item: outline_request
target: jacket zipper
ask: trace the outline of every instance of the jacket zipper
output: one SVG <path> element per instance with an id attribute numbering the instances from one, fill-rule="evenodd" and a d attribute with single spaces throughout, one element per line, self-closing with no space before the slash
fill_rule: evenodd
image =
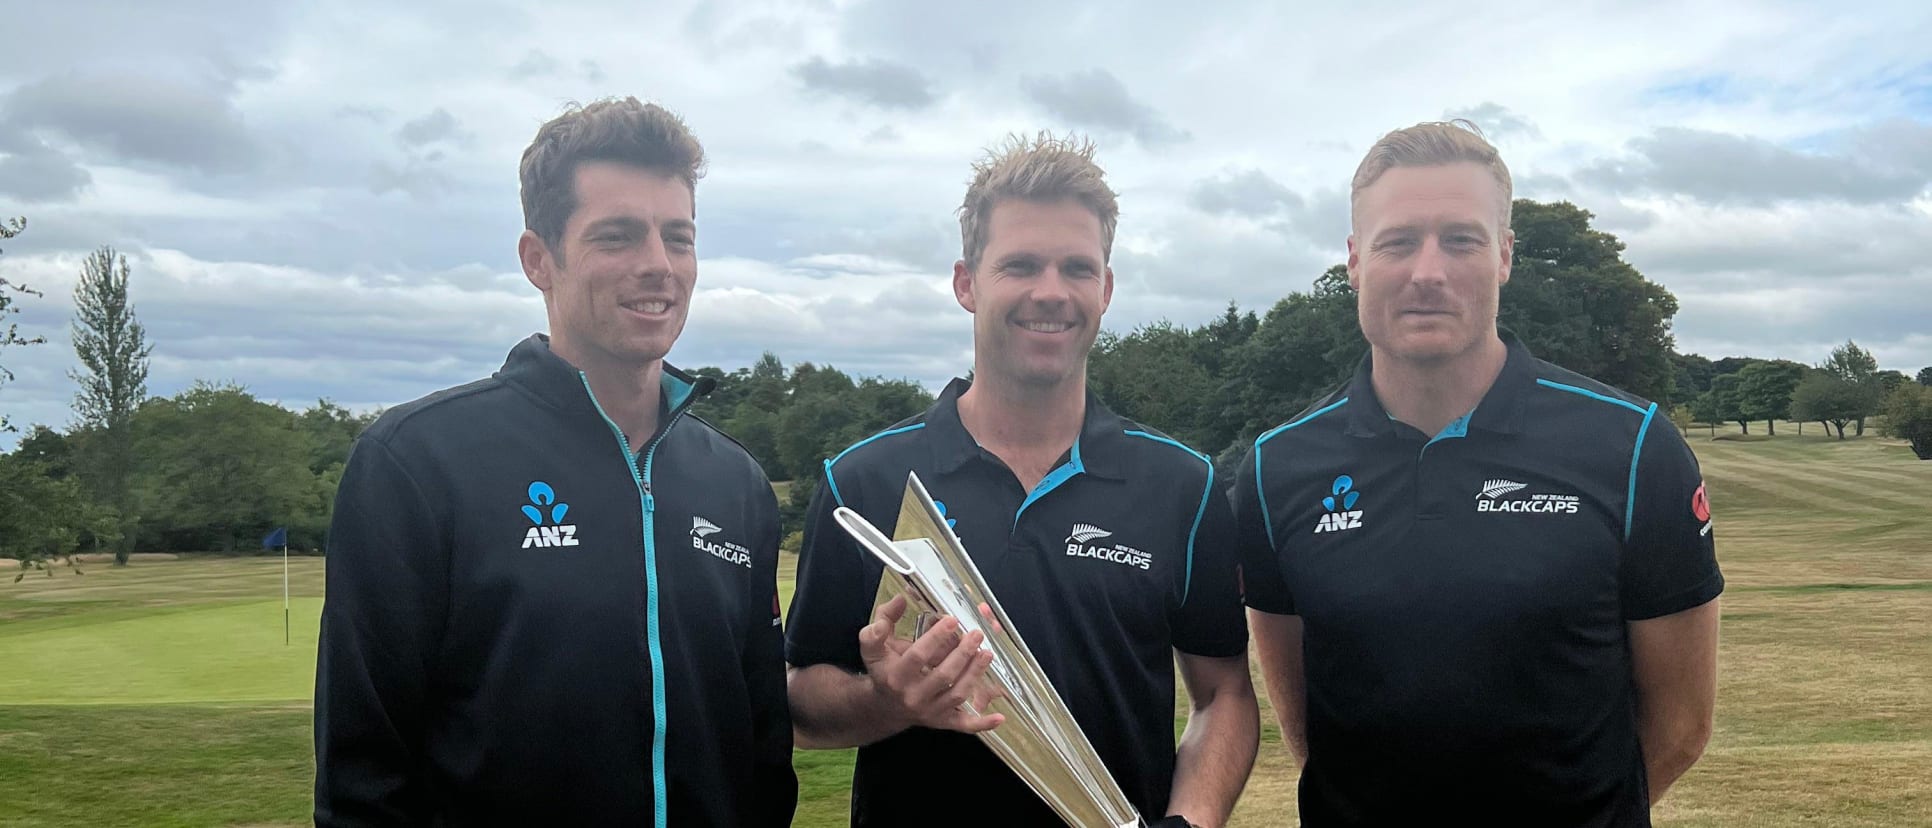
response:
<path id="1" fill-rule="evenodd" d="M 641 472 L 627 437 L 602 408 L 590 387 L 587 376 L 578 372 L 586 392 L 601 417 L 616 437 L 624 454 L 627 467 L 640 494 L 645 559 L 648 649 L 652 678 L 653 731 L 651 761 L 655 828 L 667 828 L 668 785 L 664 774 L 667 707 L 664 686 L 663 658 L 659 630 L 659 607 L 655 559 L 655 500 L 652 492 L 651 475 L 655 451 L 688 408 L 694 394 L 673 410 L 644 451 L 644 463 Z"/>

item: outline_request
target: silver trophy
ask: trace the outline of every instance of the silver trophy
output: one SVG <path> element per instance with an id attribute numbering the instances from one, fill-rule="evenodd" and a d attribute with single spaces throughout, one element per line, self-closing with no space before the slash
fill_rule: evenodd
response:
<path id="1" fill-rule="evenodd" d="M 1007 616 L 916 474 L 909 474 L 894 537 L 890 539 L 854 510 L 841 507 L 834 512 L 837 523 L 886 566 L 875 606 L 903 593 L 908 606 L 893 635 L 910 642 L 946 615 L 958 619 L 962 635 L 979 629 L 994 657 L 981 682 L 986 686 L 963 705 L 973 715 L 1003 714 L 1005 721 L 997 728 L 976 734 L 1068 824 L 1077 828 L 1136 828 L 1145 824 L 1104 765 Z"/>

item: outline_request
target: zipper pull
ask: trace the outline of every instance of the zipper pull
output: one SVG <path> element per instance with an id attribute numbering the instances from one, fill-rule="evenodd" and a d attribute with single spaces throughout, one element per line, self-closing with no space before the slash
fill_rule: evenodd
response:
<path id="1" fill-rule="evenodd" d="M 642 488 L 644 499 L 644 506 L 646 511 L 654 513 L 655 509 L 654 497 L 649 484 L 645 483 Z"/>

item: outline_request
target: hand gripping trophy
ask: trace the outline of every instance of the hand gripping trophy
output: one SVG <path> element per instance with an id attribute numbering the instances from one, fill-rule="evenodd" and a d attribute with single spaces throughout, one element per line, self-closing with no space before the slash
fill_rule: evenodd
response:
<path id="1" fill-rule="evenodd" d="M 889 538 L 852 509 L 838 507 L 834 517 L 841 527 L 884 563 L 885 571 L 875 605 L 904 593 L 908 609 L 893 634 L 909 642 L 947 614 L 959 620 L 962 634 L 979 629 L 994 657 L 983 679 L 988 688 L 964 704 L 973 715 L 1003 714 L 1005 723 L 978 736 L 1070 825 L 1079 828 L 1134 828 L 1144 825 L 1021 638 L 916 474 L 908 477 L 894 538 Z"/>

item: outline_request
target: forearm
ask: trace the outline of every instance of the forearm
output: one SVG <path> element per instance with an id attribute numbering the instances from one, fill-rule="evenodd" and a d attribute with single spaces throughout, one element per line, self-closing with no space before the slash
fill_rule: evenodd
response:
<path id="1" fill-rule="evenodd" d="M 868 674 L 850 672 L 829 663 L 790 669 L 788 679 L 795 745 L 804 749 L 833 749 L 859 746 L 882 740 L 907 728 L 911 723 L 892 712 L 891 706 L 881 703 L 878 688 Z"/>
<path id="2" fill-rule="evenodd" d="M 1251 686 L 1243 681 L 1241 687 L 1219 689 L 1211 701 L 1192 710 L 1177 750 L 1176 764 L 1168 813 L 1184 816 L 1192 823 L 1210 828 L 1222 825 L 1228 817 L 1252 769 L 1258 747 L 1259 725 L 1257 703 Z"/>
<path id="3" fill-rule="evenodd" d="M 1657 804 L 1672 785 L 1698 761 L 1708 740 L 1709 731 L 1696 720 L 1682 717 L 1672 718 L 1643 711 L 1640 705 L 1639 724 L 1639 738 L 1644 760 L 1651 806 Z"/>
<path id="4" fill-rule="evenodd" d="M 1285 745 L 1299 766 L 1305 766 L 1308 759 L 1306 682 L 1303 666 L 1301 619 L 1294 617 L 1249 611 L 1257 659 L 1260 665 L 1265 688 Z"/>

